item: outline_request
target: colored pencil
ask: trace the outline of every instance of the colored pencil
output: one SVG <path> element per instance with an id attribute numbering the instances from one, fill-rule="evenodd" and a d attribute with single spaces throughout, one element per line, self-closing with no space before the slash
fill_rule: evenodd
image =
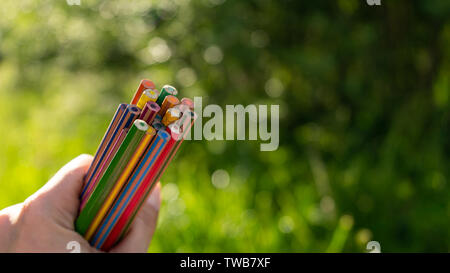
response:
<path id="1" fill-rule="evenodd" d="M 105 215 L 110 208 L 123 186 L 126 182 L 141 158 L 144 152 L 145 152 L 154 136 L 156 134 L 156 130 L 152 127 L 149 128 L 136 149 L 125 168 L 118 179 L 115 183 L 111 191 L 102 205 L 99 211 L 90 225 L 86 233 L 85 238 L 89 241 L 103 219 Z"/>
<path id="2" fill-rule="evenodd" d="M 189 126 L 185 126 L 186 130 L 182 132 L 182 138 L 177 141 L 175 145 L 171 150 L 167 158 L 157 174 L 153 179 L 152 184 L 147 190 L 147 191 L 141 200 L 137 208 L 132 213 L 131 217 L 127 222 L 125 228 L 123 228 L 119 237 L 117 241 L 121 240 L 128 231 L 136 215 L 149 195 L 153 189 L 155 182 L 159 181 L 160 178 L 180 147 L 187 134 L 192 127 L 197 117 L 195 113 L 192 111 L 186 114 L 189 116 L 190 123 Z M 168 131 L 169 133 L 173 133 L 169 130 L 171 130 L 172 126 L 169 126 Z M 177 138 L 177 135 L 174 136 Z"/>
<path id="3" fill-rule="evenodd" d="M 189 107 L 189 109 L 193 111 L 194 109 L 194 104 L 192 100 L 188 98 L 182 98 L 181 100 L 181 104 L 185 105 Z"/>
<path id="4" fill-rule="evenodd" d="M 171 137 L 166 131 L 160 130 L 157 134 L 136 168 L 116 200 L 111 209 L 104 218 L 101 224 L 90 242 L 94 247 L 100 248 L 107 237 L 125 209 L 138 188 L 149 171 L 152 168 L 166 146 Z"/>
<path id="5" fill-rule="evenodd" d="M 98 171 L 100 173 L 100 168 L 104 159 L 105 161 L 109 150 L 119 136 L 120 132 L 124 129 L 129 128 L 133 123 L 140 113 L 140 109 L 133 105 L 128 105 L 114 130 L 111 134 L 103 152 L 101 154 L 98 161 L 93 167 L 93 171 L 90 177 L 87 178 L 87 182 L 84 190 L 81 195 L 81 200 L 84 200 L 88 198 L 97 184 L 98 180 L 96 182 L 93 177 L 99 177 L 103 176 L 101 172 L 99 176 L 96 176 Z"/>
<path id="6" fill-rule="evenodd" d="M 147 102 L 143 109 L 139 118 L 147 122 L 147 124 L 152 124 L 156 116 L 160 109 L 160 107 L 156 102 L 150 101 L 148 102 Z"/>
<path id="7" fill-rule="evenodd" d="M 127 107 L 127 104 L 120 104 L 117 109 L 108 127 L 104 136 L 103 137 L 88 171 L 85 176 L 85 179 L 86 183 L 84 184 L 83 191 L 84 192 L 85 190 L 89 185 L 88 181 L 90 177 L 91 177 L 94 170 L 96 164 L 98 163 L 100 156 L 103 152 L 112 134 L 120 120 L 124 112 Z"/>
<path id="8" fill-rule="evenodd" d="M 116 140 L 112 147 L 108 150 L 108 153 L 105 160 L 104 160 L 100 163 L 101 165 L 99 170 L 96 175 L 93 179 L 93 181 L 98 181 L 100 174 L 103 174 L 113 157 L 122 143 L 124 139 L 128 132 L 128 129 L 123 129 Z M 81 200 L 80 210 L 83 210 L 84 207 L 88 199 L 89 198 L 85 198 Z M 87 190 L 87 194 L 91 194 L 91 189 Z M 93 182 L 92 185 L 96 185 L 96 182 Z"/>
<path id="9" fill-rule="evenodd" d="M 187 113 L 190 122 L 188 126 L 185 126 L 186 130 L 182 131 L 182 137 L 180 138 L 176 135 L 174 136 L 180 140 L 176 142 L 174 147 L 171 149 L 167 158 L 162 165 L 162 166 L 156 176 L 153 180 L 152 185 L 156 182 L 160 180 L 160 178 L 165 171 L 165 170 L 175 156 L 187 134 L 188 134 L 194 123 L 197 118 L 196 113 L 191 111 Z M 123 236 L 127 233 L 134 218 L 138 212 L 143 203 L 151 192 L 153 187 L 149 188 L 140 202 L 137 209 L 134 210 L 133 214 L 130 218 L 125 227 L 122 231 L 120 235 L 118 240 L 121 240 Z M 171 128 L 174 128 L 170 125 L 167 130 L 172 134 Z"/>
<path id="10" fill-rule="evenodd" d="M 133 124 L 112 160 L 105 172 L 99 181 L 78 217 L 75 224 L 76 230 L 84 236 L 89 226 L 110 192 L 115 182 L 118 178 L 133 154 L 142 138 L 149 127 L 144 121 L 138 119 Z"/>
<path id="11" fill-rule="evenodd" d="M 134 217 L 137 213 L 144 199 L 155 183 L 155 178 L 175 145 L 179 140 L 179 128 L 177 124 L 172 124 L 167 128 L 171 128 L 171 136 L 167 144 L 159 157 L 145 176 L 141 184 L 134 194 L 133 194 L 129 203 L 125 208 L 123 212 L 118 219 L 105 241 L 103 245 L 100 246 L 102 250 L 108 250 L 120 240 L 124 233 L 126 228 L 134 219 Z"/>
<path id="12" fill-rule="evenodd" d="M 177 96 L 178 92 L 176 88 L 172 86 L 168 85 L 164 85 L 161 90 L 160 93 L 160 94 L 156 102 L 161 106 L 166 96 L 170 95 L 175 96 Z"/>
<path id="13" fill-rule="evenodd" d="M 181 117 L 181 112 L 179 109 L 175 108 L 169 108 L 166 112 L 161 122 L 165 126 L 167 126 L 173 122 L 177 120 Z"/>
<path id="14" fill-rule="evenodd" d="M 133 98 L 130 103 L 136 105 L 142 94 L 144 90 L 149 89 L 154 89 L 156 88 L 153 82 L 149 80 L 145 79 L 141 81 L 139 86 L 133 97 Z"/>
<path id="15" fill-rule="evenodd" d="M 187 135 L 192 127 L 197 117 L 197 115 L 192 110 L 185 114 L 188 116 L 187 121 L 189 123 L 184 125 L 185 130 L 181 129 L 179 120 L 176 122 L 169 125 L 167 130 L 171 135 L 172 138 L 176 141 L 172 149 L 168 151 L 168 155 L 166 159 L 162 164 L 162 165 L 154 179 L 157 182 L 173 158 Z"/>
<path id="16" fill-rule="evenodd" d="M 165 130 L 165 126 L 162 124 L 161 119 L 158 119 L 159 115 L 157 115 L 153 121 L 152 126 L 153 127 L 157 130 Z"/>
<path id="17" fill-rule="evenodd" d="M 155 102 L 159 96 L 159 91 L 150 89 L 145 89 L 147 90 L 144 90 L 137 104 L 137 108 L 138 106 L 140 109 L 144 109 L 143 108 L 148 101 L 152 101 Z"/>
<path id="18" fill-rule="evenodd" d="M 166 96 L 161 106 L 161 108 L 158 114 L 159 116 L 160 114 L 161 118 L 163 117 L 167 110 L 168 109 L 173 107 L 179 104 L 180 104 L 180 102 L 177 97 L 176 97 L 172 95 L 167 95 L 169 96 Z"/>
<path id="19" fill-rule="evenodd" d="M 80 212 L 75 222 L 75 229 L 88 240 L 91 245 L 99 249 L 108 250 L 122 239 L 128 231 L 141 207 L 161 177 L 179 149 L 185 137 L 190 130 L 196 118 L 193 101 L 189 98 L 177 99 L 178 92 L 173 86 L 164 85 L 160 92 L 156 90 L 154 82 L 144 79 L 140 83 L 130 103 L 119 105 L 97 150 L 92 163 L 85 177 L 85 182 L 81 196 Z"/>

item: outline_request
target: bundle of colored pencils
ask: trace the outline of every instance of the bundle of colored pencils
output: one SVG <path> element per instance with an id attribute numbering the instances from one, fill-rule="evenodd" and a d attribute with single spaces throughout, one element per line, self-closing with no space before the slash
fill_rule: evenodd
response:
<path id="1" fill-rule="evenodd" d="M 177 89 L 168 85 L 163 86 L 160 93 L 151 80 L 142 80 L 130 104 L 120 104 L 99 146 L 92 163 L 85 177 L 85 182 L 81 196 L 80 212 L 75 224 L 75 229 L 89 241 L 92 246 L 107 251 L 119 241 L 126 233 L 139 209 L 165 170 L 179 148 L 183 140 L 195 121 L 196 115 L 193 111 L 193 102 L 190 98 L 177 99 Z"/>

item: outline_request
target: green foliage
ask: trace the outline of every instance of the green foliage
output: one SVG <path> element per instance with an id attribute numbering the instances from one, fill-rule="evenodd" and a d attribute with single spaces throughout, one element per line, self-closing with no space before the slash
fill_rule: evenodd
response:
<path id="1" fill-rule="evenodd" d="M 381 6 L 368 6 L 364 1 L 174 0 L 155 1 L 145 0 L 81 0 L 81 6 L 70 6 L 63 1 L 2 0 L 0 12 L 0 120 L 2 129 L 0 151 L 0 208 L 22 201 L 46 182 L 57 169 L 79 153 L 94 153 L 118 103 L 129 101 L 141 79 L 149 78 L 159 86 L 173 83 L 184 97 L 203 96 L 204 103 L 229 104 L 280 104 L 280 148 L 273 152 L 260 152 L 258 143 L 249 141 L 187 141 L 162 179 L 164 199 L 157 231 L 149 251 L 156 252 L 190 251 L 245 252 L 364 252 L 367 241 L 378 240 L 384 252 L 405 251 L 449 251 L 450 241 L 449 165 L 450 143 L 449 139 L 450 6 L 448 1 L 383 1 Z M 225 188 L 217 188 L 211 182 L 211 176 L 218 169 L 226 170 L 230 180 Z"/>

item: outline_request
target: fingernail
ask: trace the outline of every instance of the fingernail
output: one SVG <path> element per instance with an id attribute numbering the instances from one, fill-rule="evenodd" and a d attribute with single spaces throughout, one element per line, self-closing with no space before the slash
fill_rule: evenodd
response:
<path id="1" fill-rule="evenodd" d="M 155 210 L 159 211 L 161 202 L 160 194 L 161 188 L 159 181 L 155 186 L 150 195 L 150 196 L 147 201 Z"/>

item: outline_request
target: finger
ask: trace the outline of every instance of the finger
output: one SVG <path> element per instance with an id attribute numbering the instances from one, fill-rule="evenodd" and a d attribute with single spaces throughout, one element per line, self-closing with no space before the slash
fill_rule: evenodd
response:
<path id="1" fill-rule="evenodd" d="M 52 212 L 56 212 L 64 215 L 56 215 L 56 217 L 64 217 L 60 220 L 72 222 L 78 211 L 79 201 L 79 196 L 82 188 L 84 175 L 85 175 L 92 161 L 92 155 L 82 154 L 69 162 L 64 166 L 40 189 L 26 200 L 25 203 L 29 203 L 32 201 L 38 202 L 39 204 L 44 206 L 44 210 Z"/>
<path id="2" fill-rule="evenodd" d="M 50 181 L 45 185 L 53 190 L 62 191 L 59 193 L 74 195 L 78 197 L 81 192 L 84 177 L 93 159 L 91 155 L 86 154 L 82 154 L 72 160 L 60 169 Z"/>
<path id="3" fill-rule="evenodd" d="M 111 250 L 111 252 L 147 252 L 150 242 L 155 230 L 161 201 L 160 193 L 161 187 L 159 181 L 155 186 L 151 193 L 149 197 L 142 206 L 135 219 L 129 231 L 120 243 Z"/>

